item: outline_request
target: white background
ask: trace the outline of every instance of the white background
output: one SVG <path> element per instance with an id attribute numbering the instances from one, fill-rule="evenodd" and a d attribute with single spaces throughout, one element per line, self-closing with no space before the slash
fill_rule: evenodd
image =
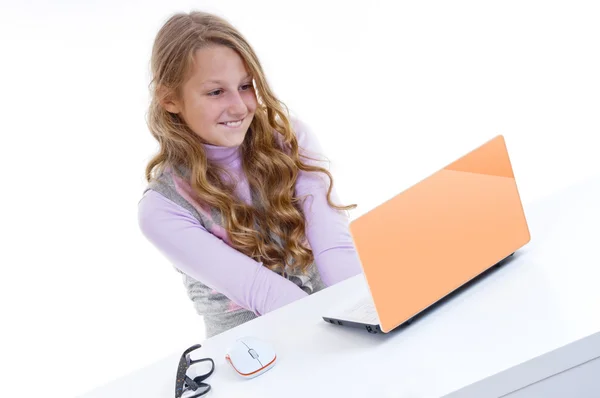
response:
<path id="1" fill-rule="evenodd" d="M 137 203 L 144 187 L 144 166 L 157 148 L 146 127 L 150 52 L 155 33 L 173 12 L 197 9 L 218 13 L 236 26 L 256 50 L 276 94 L 291 110 L 313 128 L 333 165 L 336 187 L 343 202 L 360 205 L 351 215 L 356 217 L 496 135 L 504 133 L 523 201 L 529 202 L 599 172 L 600 88 L 600 11 L 595 2 L 567 1 L 438 2 L 326 1 L 123 1 L 81 2 L 29 0 L 0 3 L 1 146 L 0 279 L 2 389 L 25 396 L 45 392 L 49 396 L 75 396 L 203 340 L 202 323 L 188 299 L 179 275 L 143 237 L 137 226 Z"/>

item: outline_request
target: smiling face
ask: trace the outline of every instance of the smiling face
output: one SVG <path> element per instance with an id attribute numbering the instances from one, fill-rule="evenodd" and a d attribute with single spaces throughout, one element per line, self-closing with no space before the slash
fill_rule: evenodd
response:
<path id="1" fill-rule="evenodd" d="M 179 114 L 191 129 L 206 143 L 218 146 L 230 147 L 240 145 L 243 141 L 254 115 L 257 104 L 256 96 L 250 75 L 241 57 L 229 47 L 213 45 L 196 51 L 191 76 L 184 84 L 182 90 L 182 101 L 171 100 L 162 103 L 166 110 L 172 113 Z"/>

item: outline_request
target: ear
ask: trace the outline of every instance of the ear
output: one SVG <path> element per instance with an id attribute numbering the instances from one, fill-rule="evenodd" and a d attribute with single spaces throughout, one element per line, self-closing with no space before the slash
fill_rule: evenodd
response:
<path id="1" fill-rule="evenodd" d="M 182 108 L 179 102 L 174 99 L 172 93 L 167 92 L 167 88 L 161 87 L 158 91 L 158 95 L 160 99 L 160 103 L 163 108 L 169 112 L 176 114 L 180 113 Z"/>

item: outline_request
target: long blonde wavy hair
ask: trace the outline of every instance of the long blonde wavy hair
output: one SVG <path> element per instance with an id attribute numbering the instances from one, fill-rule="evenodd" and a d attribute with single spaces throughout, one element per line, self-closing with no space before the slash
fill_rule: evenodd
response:
<path id="1" fill-rule="evenodd" d="M 199 11 L 187 13 L 176 13 L 169 18 L 159 31 L 154 42 L 151 57 L 152 80 L 150 84 L 151 99 L 147 121 L 150 132 L 159 144 L 159 151 L 147 164 L 145 176 L 148 183 L 169 165 L 183 166 L 190 171 L 190 185 L 200 201 L 221 213 L 231 246 L 272 270 L 285 269 L 286 263 L 304 272 L 314 260 L 313 253 L 306 244 L 305 223 L 299 198 L 295 197 L 294 187 L 300 171 L 325 173 L 330 182 L 327 194 L 328 205 L 339 210 L 349 210 L 357 205 L 339 206 L 331 202 L 333 179 L 328 169 L 301 162 L 297 138 L 292 128 L 286 105 L 277 99 L 268 85 L 260 63 L 254 51 L 242 35 L 227 21 L 216 15 Z M 242 165 L 250 186 L 262 205 L 258 206 L 248 205 L 236 197 L 232 186 L 224 183 L 219 177 L 221 167 L 208 162 L 201 140 L 178 115 L 169 113 L 160 103 L 169 96 L 181 99 L 182 87 L 191 70 L 195 51 L 210 45 L 223 45 L 235 50 L 245 63 L 253 79 L 258 103 L 254 116 L 241 148 Z M 282 245 L 275 243 L 270 233 L 278 237 Z M 280 140 L 275 139 L 275 131 L 281 135 Z"/>

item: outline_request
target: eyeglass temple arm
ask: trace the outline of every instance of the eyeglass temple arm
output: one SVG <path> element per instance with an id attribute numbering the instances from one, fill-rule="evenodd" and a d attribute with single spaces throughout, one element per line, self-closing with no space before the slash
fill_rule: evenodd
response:
<path id="1" fill-rule="evenodd" d="M 182 356 L 186 356 L 193 351 L 199 348 L 201 348 L 201 344 L 197 344 L 188 348 L 183 352 Z"/>

